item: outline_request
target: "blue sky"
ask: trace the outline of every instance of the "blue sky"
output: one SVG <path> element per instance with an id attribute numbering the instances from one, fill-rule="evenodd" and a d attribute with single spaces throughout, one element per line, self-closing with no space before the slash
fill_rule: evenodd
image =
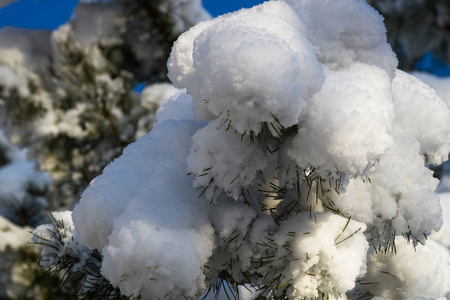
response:
<path id="1" fill-rule="evenodd" d="M 0 27 L 9 26 L 7 25 L 28 28 L 53 29 L 66 22 L 70 16 L 78 0 L 20 0 L 0 9 Z M 243 7 L 251 7 L 264 1 L 262 0 L 228 0 L 224 1 L 218 0 L 203 0 L 204 7 L 214 16 L 237 10 Z"/>

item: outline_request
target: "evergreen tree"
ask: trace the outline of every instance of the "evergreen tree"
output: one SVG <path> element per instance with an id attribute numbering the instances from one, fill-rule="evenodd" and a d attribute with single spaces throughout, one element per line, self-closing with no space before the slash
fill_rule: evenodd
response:
<path id="1" fill-rule="evenodd" d="M 180 91 L 159 109 L 155 125 L 151 132 L 131 145 L 90 184 L 73 210 L 53 214 L 53 222 L 36 228 L 32 242 L 43 245 L 41 265 L 48 270 L 64 270 L 81 294 L 91 292 L 108 298 L 171 299 L 220 296 L 276 299 L 418 299 L 442 299 L 450 296 L 450 253 L 444 245 L 427 239 L 430 233 L 442 227 L 442 212 L 439 198 L 434 192 L 438 183 L 425 164 L 446 161 L 450 148 L 450 110 L 436 92 L 416 78 L 397 69 L 397 60 L 386 40 L 382 17 L 363 0 L 285 1 L 269 1 L 263 5 L 198 24 L 177 39 L 168 62 L 169 78 Z"/>
<path id="2" fill-rule="evenodd" d="M 4 32 L 0 74 L 0 87 L 1 97 L 0 108 L 2 127 L 15 143 L 28 148 L 30 155 L 38 161 L 41 169 L 50 172 L 55 181 L 51 189 L 51 204 L 56 208 L 76 200 L 79 195 L 104 167 L 121 153 L 123 148 L 151 129 L 156 109 L 173 92 L 166 85 L 154 84 L 166 81 L 166 62 L 172 43 L 179 34 L 197 22 L 209 17 L 198 2 L 162 1 L 86 1 L 79 4 L 71 21 L 49 34 L 38 32 L 41 36 L 34 39 L 48 46 L 41 49 L 28 45 L 21 46 L 21 52 L 15 48 L 13 34 L 17 35 L 16 31 Z M 150 86 L 161 98 L 144 99 L 133 90 L 138 83 Z"/>
<path id="3" fill-rule="evenodd" d="M 209 17 L 198 1 L 164 1 L 119 1 L 81 1 L 69 22 L 54 31 L 3 28 L 0 32 L 0 127 L 4 132 L 0 136 L 0 299 L 75 299 L 77 285 L 62 290 L 58 286 L 67 282 L 74 282 L 73 278 L 57 269 L 51 277 L 43 272 L 36 262 L 41 246 L 25 246 L 32 228 L 47 221 L 46 210 L 58 210 L 79 199 L 79 195 L 107 164 L 120 155 L 125 146 L 149 132 L 155 120 L 155 113 L 160 104 L 174 93 L 174 87 L 168 83 L 166 63 L 172 43 L 180 33 L 199 21 Z M 89 262 L 93 266 L 90 272 L 99 272 L 97 267 L 100 256 L 94 252 Z M 27 147 L 27 156 L 37 163 L 27 162 L 25 152 L 16 149 L 9 141 L 22 148 Z M 95 295 L 91 292 L 87 294 L 90 299 L 97 298 L 102 299 L 102 289 L 97 289 Z M 141 93 L 135 91 L 137 85 L 147 86 Z M 151 12 L 151 16 L 139 14 L 140 10 Z"/>
<path id="4" fill-rule="evenodd" d="M 367 1 L 384 16 L 388 39 L 399 60 L 399 68 L 406 71 L 415 70 L 418 61 L 425 55 L 429 53 L 440 59 L 446 64 L 450 64 L 450 2 L 445 0 L 369 0 Z"/>
<path id="5" fill-rule="evenodd" d="M 27 160 L 25 151 L 21 151 L 13 146 L 0 130 L 0 215 L 8 219 L 17 225 L 35 227 L 45 221 L 44 211 L 47 206 L 45 195 L 51 181 L 49 175 L 36 170 L 36 164 Z"/>
<path id="6" fill-rule="evenodd" d="M 32 246 L 27 245 L 27 241 L 31 236 L 30 231 L 36 226 L 46 222 L 47 201 L 45 195 L 51 180 L 47 173 L 38 172 L 35 162 L 26 160 L 26 150 L 19 150 L 10 143 L 0 130 L 0 299 L 56 299 L 60 298 L 75 299 L 74 290 L 66 290 L 58 288 L 62 283 L 57 275 L 49 275 L 40 268 L 37 262 L 42 248 L 36 245 Z"/>

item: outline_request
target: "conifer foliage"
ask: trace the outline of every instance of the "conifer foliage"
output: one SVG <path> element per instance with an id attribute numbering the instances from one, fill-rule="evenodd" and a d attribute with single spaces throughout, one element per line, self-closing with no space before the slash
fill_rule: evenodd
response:
<path id="1" fill-rule="evenodd" d="M 37 160 L 41 169 L 50 172 L 55 180 L 51 190 L 52 205 L 56 208 L 77 199 L 79 195 L 110 161 L 120 155 L 124 147 L 151 129 L 156 109 L 173 92 L 163 85 L 163 91 L 153 92 L 153 98 L 145 99 L 133 90 L 137 84 L 146 85 L 154 90 L 161 90 L 161 86 L 152 84 L 167 81 L 166 63 L 172 43 L 180 33 L 196 23 L 209 17 L 198 2 L 187 1 L 118 1 L 82 1 L 78 6 L 71 21 L 50 33 L 43 32 L 25 33 L 34 37 L 28 44 L 15 37 L 25 32 L 7 29 L 3 32 L 0 65 L 0 82 L 2 127 L 13 142 L 29 149 L 30 156 Z M 138 12 L 152 12 L 142 15 Z"/>
<path id="2" fill-rule="evenodd" d="M 90 299 L 104 299 L 105 295 L 117 295 L 100 273 L 100 251 L 91 251 L 85 260 L 89 268 L 73 268 L 74 271 L 87 270 L 91 276 L 63 272 L 77 264 L 76 251 L 67 251 L 70 247 L 62 242 L 51 247 L 69 253 L 60 257 L 64 267 L 52 269 L 54 276 L 47 276 L 36 262 L 41 246 L 27 246 L 26 242 L 30 237 L 30 231 L 36 226 L 49 221 L 58 228 L 69 223 L 57 223 L 51 216 L 46 216 L 46 211 L 65 209 L 79 200 L 79 195 L 102 170 L 108 164 L 122 153 L 123 148 L 149 131 L 154 123 L 156 109 L 177 90 L 168 82 L 166 64 L 172 44 L 179 34 L 198 22 L 210 18 L 199 1 L 167 0 L 137 1 L 114 0 L 110 1 L 81 1 L 68 23 L 53 31 L 4 28 L 0 31 L 0 155 L 0 299 L 71 299 L 77 297 L 73 289 L 78 289 L 80 282 L 98 281 L 103 277 L 104 286 L 94 290 L 86 288 L 79 292 Z M 60 240 L 69 235 L 62 231 L 51 235 Z M 57 288 L 60 280 L 68 289 Z M 12 1 L 0 1 L 1 7 Z"/>
<path id="3" fill-rule="evenodd" d="M 437 299 L 450 296 L 450 254 L 444 245 L 427 240 L 428 235 L 442 226 L 442 212 L 438 196 L 434 194 L 437 184 L 426 164 L 444 162 L 450 151 L 450 110 L 436 92 L 416 78 L 397 69 L 397 59 L 387 43 L 382 17 L 363 0 L 274 1 L 198 24 L 179 37 L 173 47 L 168 63 L 169 78 L 179 91 L 158 110 L 155 125 L 151 132 L 132 144 L 90 184 L 73 210 L 53 215 L 53 223 L 36 228 L 32 241 L 43 245 L 41 266 L 48 269 L 63 269 L 79 282 L 79 293 L 107 286 L 108 296 L 153 299 L 199 298 L 226 295 L 236 298 L 242 295 L 260 299 L 369 299 L 376 297 L 391 299 L 425 298 Z"/>

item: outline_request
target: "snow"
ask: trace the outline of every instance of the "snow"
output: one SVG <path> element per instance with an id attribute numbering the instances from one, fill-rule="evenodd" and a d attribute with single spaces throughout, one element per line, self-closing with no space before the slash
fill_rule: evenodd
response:
<path id="1" fill-rule="evenodd" d="M 397 60 L 389 45 L 386 42 L 386 30 L 383 23 L 383 17 L 363 0 L 345 0 L 335 1 L 331 0 L 317 1 L 310 1 L 284 0 L 293 7 L 303 22 L 305 29 L 305 34 L 314 47 L 314 51 L 319 61 L 326 65 L 332 69 L 342 69 L 356 62 L 364 63 L 378 67 L 386 71 L 392 79 L 395 75 L 395 71 L 397 64 Z"/>
<path id="2" fill-rule="evenodd" d="M 415 77 L 404 72 L 398 70 L 393 87 L 395 112 L 397 121 L 404 129 L 414 134 L 421 145 L 421 152 L 426 155 L 429 163 L 435 164 L 439 164 L 448 159 L 448 150 L 450 143 L 450 109 L 434 90 L 424 83 Z M 434 130 L 429 130 L 430 126 Z"/>
<path id="3" fill-rule="evenodd" d="M 443 77 L 439 77 L 428 73 L 415 71 L 410 74 L 416 77 L 428 85 L 436 91 L 437 93 L 447 104 L 450 108 L 450 82 L 449 78 Z"/>
<path id="4" fill-rule="evenodd" d="M 308 213 L 303 213 L 291 218 L 283 228 L 279 239 L 275 239 L 276 244 L 283 245 L 289 238 L 289 232 L 297 232 L 295 238 L 291 241 L 293 256 L 299 260 L 291 261 L 287 267 L 288 274 L 284 274 L 284 281 L 293 278 L 293 290 L 289 296 L 293 298 L 299 295 L 312 298 L 319 297 L 319 291 L 326 294 L 343 294 L 354 287 L 356 278 L 366 273 L 365 258 L 369 246 L 363 233 L 365 225 L 351 220 L 346 227 L 347 219 L 328 213 L 317 214 L 314 221 L 309 218 Z"/>
<path id="5" fill-rule="evenodd" d="M 426 245 L 419 245 L 414 248 L 405 240 L 401 238 L 396 238 L 396 253 L 372 253 L 369 258 L 368 271 L 362 282 L 367 286 L 373 286 L 369 292 L 375 296 L 379 296 L 390 299 L 445 299 L 446 295 L 450 292 L 450 253 L 446 247 L 431 240 L 428 241 Z M 367 289 L 361 283 L 361 291 Z"/>
<path id="6" fill-rule="evenodd" d="M 29 243 L 34 244 L 40 244 L 42 248 L 40 265 L 45 269 L 49 269 L 64 256 L 68 256 L 72 258 L 76 261 L 69 271 L 73 272 L 81 270 L 86 264 L 92 251 L 84 246 L 80 241 L 80 237 L 72 221 L 72 211 L 64 211 L 60 212 L 53 212 L 52 215 L 53 222 L 50 224 L 39 225 L 33 232 L 33 236 L 29 239 Z"/>
<path id="7" fill-rule="evenodd" d="M 366 175 L 368 167 L 381 157 L 383 153 L 392 146 L 392 138 L 389 133 L 392 126 L 393 114 L 392 95 L 390 91 L 390 79 L 387 73 L 382 69 L 366 64 L 355 63 L 345 70 L 339 71 L 328 71 L 325 83 L 320 91 L 312 97 L 307 114 L 303 119 L 304 124 L 293 142 L 293 146 L 288 150 L 288 154 L 300 167 L 305 168 L 311 165 L 320 167 L 325 178 L 325 171 L 333 171 L 337 169 L 347 174 L 355 176 Z M 347 134 L 350 130 L 354 134 Z"/>
<path id="8" fill-rule="evenodd" d="M 0 66 L 0 80 L 5 88 L 2 91 L 2 97 L 9 97 L 14 89 L 21 97 L 25 97 L 29 96 L 30 92 L 26 85 L 26 80 L 22 77 L 17 74 L 8 66 Z"/>
<path id="9" fill-rule="evenodd" d="M 173 24 L 173 32 L 179 34 L 185 31 L 193 25 L 199 22 L 208 20 L 212 17 L 204 8 L 202 4 L 202 0 L 170 0 L 168 1 L 161 1 L 160 8 L 162 12 L 170 11 L 171 16 Z"/>
<path id="10" fill-rule="evenodd" d="M 363 222 L 371 228 L 373 225 L 372 239 L 385 231 L 386 220 L 391 220 L 393 229 L 398 232 L 406 232 L 411 231 L 412 236 L 423 242 L 424 238 L 421 232 L 429 233 L 431 229 L 437 230 L 441 227 L 440 207 L 438 199 L 433 192 L 436 188 L 439 180 L 432 178 L 432 171 L 425 167 L 421 156 L 417 155 L 419 151 L 419 145 L 412 135 L 404 132 L 397 126 L 393 129 L 394 144 L 392 148 L 379 159 L 370 175 L 370 182 L 364 182 L 359 179 L 351 179 L 344 193 L 333 198 L 336 207 L 346 212 L 356 220 Z M 422 215 L 423 211 L 428 211 L 429 215 Z M 354 201 L 359 198 L 365 201 Z M 421 199 L 428 199 L 424 203 Z"/>
<path id="11" fill-rule="evenodd" d="M 81 242 L 91 248 L 103 249 L 104 258 L 102 272 L 113 284 L 120 285 L 123 293 L 136 296 L 140 293 L 148 298 L 151 294 L 162 299 L 168 292 L 193 296 L 200 290 L 205 289 L 202 268 L 211 254 L 213 243 L 212 231 L 206 212 L 207 204 L 198 203 L 198 195 L 186 173 L 186 158 L 190 144 L 190 137 L 201 126 L 195 121 L 170 121 L 163 123 L 153 129 L 151 134 L 144 137 L 124 150 L 124 155 L 106 168 L 104 174 L 95 179 L 89 189 L 85 191 L 79 204 L 75 207 L 73 216 L 77 229 L 81 234 Z M 112 185 L 116 187 L 105 194 L 105 187 Z M 131 172 L 124 178 L 123 176 L 127 169 Z M 176 188 L 172 186 L 174 179 L 177 183 Z M 106 200 L 109 208 L 103 207 Z M 153 284 L 147 285 L 150 277 Z M 146 265 L 142 268 L 142 261 L 146 261 Z M 138 254 L 134 249 L 140 249 Z"/>
<path id="12" fill-rule="evenodd" d="M 47 67 L 50 62 L 51 51 L 50 40 L 51 31 L 44 30 L 20 28 L 7 26 L 0 29 L 0 60 L 10 66 L 18 67 L 19 66 L 26 66 L 31 70 L 35 71 L 38 69 Z"/>
<path id="13" fill-rule="evenodd" d="M 196 120 L 195 110 L 195 106 L 192 97 L 183 90 L 178 90 L 173 96 L 167 99 L 156 112 L 156 117 L 157 121 L 156 124 L 160 124 L 166 120 Z"/>
<path id="14" fill-rule="evenodd" d="M 55 32 L 56 32 L 65 27 L 70 27 L 73 32 L 74 39 L 80 43 L 83 47 L 87 47 L 91 44 L 97 41 L 112 43 L 116 43 L 120 40 L 119 35 L 123 31 L 125 24 L 125 19 L 114 6 L 114 1 L 84 1 L 76 6 L 71 22 L 58 28 Z"/>
<path id="15" fill-rule="evenodd" d="M 450 254 L 444 246 L 425 238 L 444 224 L 439 198 L 434 192 L 438 184 L 425 164 L 443 162 L 450 151 L 450 110 L 434 91 L 417 79 L 396 69 L 396 59 L 387 42 L 381 16 L 362 0 L 315 1 L 311 0 L 293 1 L 271 1 L 199 24 L 180 36 L 174 46 L 168 63 L 169 77 L 178 89 L 160 108 L 153 130 L 125 149 L 123 155 L 106 167 L 84 192 L 72 215 L 80 243 L 90 249 L 98 249 L 103 255 L 102 274 L 126 296 L 148 299 L 198 297 L 225 273 L 233 282 L 266 288 L 277 297 L 315 298 L 325 294 L 336 300 L 353 288 L 355 293 L 366 290 L 376 296 L 394 299 L 445 297 L 449 290 Z M 379 285 L 363 285 L 360 280 L 372 282 L 380 278 Z"/>
<path id="16" fill-rule="evenodd" d="M 440 193 L 438 194 L 442 206 L 443 216 L 443 225 L 442 227 L 439 231 L 435 231 L 428 237 L 435 241 L 439 242 L 443 244 L 448 248 L 450 249 L 450 192 L 446 191 L 448 192 Z"/>
<path id="17" fill-rule="evenodd" d="M 193 188 L 199 188 L 209 186 L 205 196 L 213 202 L 213 198 L 217 198 L 223 191 L 235 199 L 240 198 L 242 187 L 249 186 L 256 182 L 257 174 L 265 169 L 268 165 L 267 158 L 258 143 L 252 143 L 248 140 L 241 140 L 241 136 L 231 131 L 226 131 L 225 128 L 218 129 L 221 125 L 218 120 L 214 120 L 205 127 L 195 133 L 192 138 L 193 144 L 189 155 L 187 158 L 188 170 L 194 174 L 195 178 L 193 182 Z M 231 149 L 229 145 L 235 145 Z"/>
<path id="18" fill-rule="evenodd" d="M 26 156 L 26 150 L 14 147 L 6 137 L 2 131 L 0 131 L 0 153 L 5 160 L 0 164 L 0 215 L 9 219 L 14 222 L 19 218 L 15 209 L 26 204 L 26 201 L 30 200 L 44 208 L 47 204 L 46 200 L 41 196 L 34 195 L 29 199 L 30 195 L 29 189 L 33 188 L 44 191 L 46 190 L 51 180 L 48 174 L 38 171 L 35 161 L 29 161 Z"/>
<path id="19" fill-rule="evenodd" d="M 26 241 L 31 237 L 30 227 L 20 227 L 11 222 L 4 217 L 0 215 L 0 253 L 4 252 L 7 248 L 17 249 L 26 245 Z"/>
<path id="20" fill-rule="evenodd" d="M 31 236 L 32 227 L 20 227 L 10 221 L 2 216 L 0 216 L 0 294 L 0 298 L 5 299 L 15 299 L 20 298 L 26 288 L 30 287 L 29 279 L 25 275 L 30 267 L 29 261 L 23 261 L 23 251 L 29 252 L 37 254 L 39 249 L 36 247 L 32 247 L 28 248 L 27 241 Z"/>
<path id="21" fill-rule="evenodd" d="M 145 87 L 142 91 L 140 97 L 140 106 L 148 111 L 155 112 L 162 104 L 173 96 L 179 93 L 179 90 L 175 88 L 172 84 L 168 83 L 155 83 Z M 140 118 L 139 118 L 135 135 L 136 136 L 136 140 L 141 137 L 148 133 L 148 130 L 155 121 L 155 115 L 148 113 Z"/>
<path id="22" fill-rule="evenodd" d="M 141 105 L 146 108 L 150 109 L 161 106 L 165 101 L 175 95 L 179 91 L 172 84 L 168 83 L 155 83 L 144 88 L 141 95 Z"/>
<path id="23" fill-rule="evenodd" d="M 194 97 L 197 109 L 206 112 L 199 118 L 204 119 L 212 113 L 223 122 L 230 122 L 237 131 L 243 134 L 258 134 L 263 123 L 270 123 L 279 129 L 296 124 L 305 104 L 302 100 L 302 96 L 306 97 L 317 92 L 320 87 L 323 68 L 312 53 L 311 46 L 296 28 L 300 26 L 299 21 L 286 4 L 277 2 L 269 2 L 264 6 L 254 7 L 258 12 L 258 17 L 252 16 L 245 9 L 227 18 L 218 18 L 209 22 L 199 24 L 176 42 L 168 63 L 169 77 L 178 88 L 186 88 L 188 93 Z M 188 45 L 184 38 L 189 38 L 192 45 Z M 288 21 L 279 16 L 289 15 Z M 235 25 L 236 19 L 240 19 L 240 26 Z M 192 37 L 196 32 L 200 33 L 196 37 Z M 185 56 L 187 59 L 177 63 Z M 273 24 L 270 28 L 265 24 Z M 231 41 L 223 44 L 224 40 Z M 274 128 L 268 127 L 273 132 Z M 191 63 L 189 57 L 193 58 Z"/>

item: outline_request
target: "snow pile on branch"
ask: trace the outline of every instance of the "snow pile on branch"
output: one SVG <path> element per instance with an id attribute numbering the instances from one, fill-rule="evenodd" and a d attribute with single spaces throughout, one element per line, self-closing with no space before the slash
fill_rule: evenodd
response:
<path id="1" fill-rule="evenodd" d="M 369 257 L 367 275 L 359 282 L 358 293 L 362 295 L 367 292 L 389 299 L 416 299 L 420 297 L 423 299 L 445 299 L 445 295 L 449 292 L 450 282 L 450 254 L 447 248 L 443 245 L 434 241 L 429 240 L 426 245 L 419 245 L 414 248 L 401 238 L 397 238 L 396 243 L 396 253 L 372 253 Z M 411 257 L 414 257 L 414 263 L 411 262 Z"/>
<path id="2" fill-rule="evenodd" d="M 438 183 L 424 163 L 441 163 L 450 151 L 450 110 L 433 90 L 408 74 L 396 70 L 396 58 L 387 43 L 381 16 L 362 0 L 314 1 L 287 1 L 274 1 L 198 24 L 177 40 L 168 63 L 169 76 L 179 91 L 159 110 L 155 127 L 150 133 L 131 145 L 92 182 L 73 211 L 73 221 L 83 245 L 103 255 L 101 274 L 125 296 L 147 299 L 175 299 L 181 296 L 200 297 L 209 288 L 214 291 L 225 284 L 238 293 L 239 287 L 250 285 L 261 298 L 326 298 L 337 299 L 360 292 L 379 297 L 445 297 L 450 291 L 449 256 L 444 247 L 425 241 L 428 234 L 442 226 L 442 213 L 438 197 L 433 193 Z M 362 285 L 362 281 L 383 276 L 388 265 L 399 284 L 381 281 L 379 285 Z M 422 269 L 426 274 L 419 286 L 415 282 Z M 445 268 L 438 274 L 430 274 L 435 265 Z M 417 259 L 421 263 L 410 268 L 405 262 Z M 407 246 L 401 234 L 412 244 Z"/>
<path id="3" fill-rule="evenodd" d="M 443 225 L 441 229 L 437 232 L 433 232 L 430 236 L 430 238 L 438 242 L 443 243 L 446 247 L 450 249 L 450 192 L 444 192 L 446 193 L 442 193 L 438 194 L 440 198 L 442 207 L 443 215 L 444 216 L 443 221 Z"/>
<path id="4" fill-rule="evenodd" d="M 40 263 L 43 268 L 46 269 L 51 268 L 57 261 L 66 256 L 78 258 L 72 267 L 73 270 L 81 269 L 86 264 L 86 260 L 89 258 L 91 250 L 83 246 L 79 241 L 79 235 L 74 226 L 70 211 L 65 211 L 63 212 L 53 212 L 51 218 L 52 223 L 41 225 L 34 230 L 34 234 L 30 241 L 31 243 L 40 244 L 44 246 L 55 244 L 57 247 L 44 247 L 42 253 L 43 258 Z"/>
<path id="5" fill-rule="evenodd" d="M 411 74 L 418 78 L 427 84 L 431 87 L 436 90 L 437 94 L 446 102 L 447 106 L 450 107 L 450 80 L 447 76 L 447 78 L 438 77 L 434 75 L 422 72 L 414 72 Z M 449 160 L 443 164 L 435 168 L 435 172 L 437 172 L 440 179 L 440 184 L 437 191 L 444 192 L 450 191 L 450 165 Z"/>
<path id="6" fill-rule="evenodd" d="M 425 83 L 434 89 L 438 94 L 447 104 L 450 108 L 450 82 L 449 78 L 436 76 L 429 73 L 421 72 L 412 72 L 411 74 L 418 78 Z"/>

